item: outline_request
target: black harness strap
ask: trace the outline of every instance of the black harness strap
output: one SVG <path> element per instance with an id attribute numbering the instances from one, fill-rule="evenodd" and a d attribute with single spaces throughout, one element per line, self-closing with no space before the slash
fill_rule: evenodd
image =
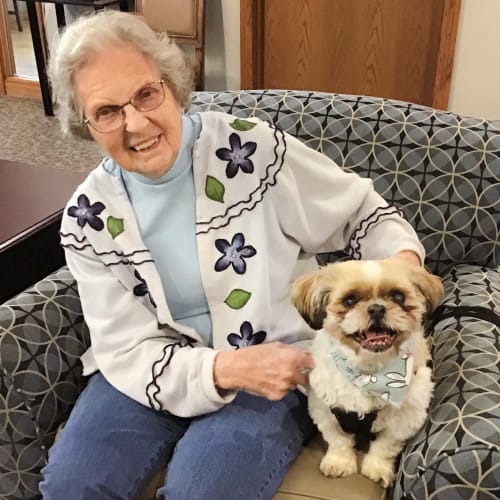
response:
<path id="1" fill-rule="evenodd" d="M 355 444 L 355 448 L 359 451 L 365 452 L 368 451 L 371 441 L 375 439 L 376 435 L 371 430 L 372 425 L 378 414 L 378 410 L 375 410 L 360 417 L 358 413 L 353 411 L 348 412 L 343 409 L 338 407 L 330 408 L 330 410 L 336 418 L 340 426 L 345 433 L 354 434 Z"/>
<path id="2" fill-rule="evenodd" d="M 480 306 L 458 306 L 442 305 L 435 309 L 428 319 L 426 326 L 426 330 L 431 331 L 439 321 L 447 318 L 454 317 L 458 318 L 464 316 L 472 317 L 490 322 L 500 328 L 500 315 L 488 308 Z"/>

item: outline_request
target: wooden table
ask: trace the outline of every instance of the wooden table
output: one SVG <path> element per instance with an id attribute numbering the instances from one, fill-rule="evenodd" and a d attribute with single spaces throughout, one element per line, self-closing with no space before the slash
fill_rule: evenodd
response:
<path id="1" fill-rule="evenodd" d="M 26 2 L 28 18 L 30 27 L 35 58 L 45 114 L 50 116 L 54 116 L 53 109 L 51 92 L 46 72 L 46 64 L 44 54 L 42 37 L 40 31 L 38 17 L 36 12 L 35 3 L 50 3 L 55 4 L 57 21 L 59 29 L 65 24 L 64 11 L 64 5 L 72 5 L 85 6 L 97 10 L 118 3 L 121 11 L 129 11 L 134 4 L 133 0 L 23 0 Z"/>
<path id="2" fill-rule="evenodd" d="M 0 159 L 0 304 L 65 264 L 63 252 L 59 244 L 59 227 L 64 206 L 78 185 L 87 174 L 50 168 L 3 160 Z"/>

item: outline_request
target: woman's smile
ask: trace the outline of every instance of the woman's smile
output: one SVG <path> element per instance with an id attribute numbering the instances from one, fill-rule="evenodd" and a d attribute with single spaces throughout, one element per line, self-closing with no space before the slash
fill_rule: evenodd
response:
<path id="1" fill-rule="evenodd" d="M 136 144 L 130 147 L 133 151 L 139 153 L 143 153 L 151 151 L 156 149 L 162 139 L 162 135 L 161 134 L 157 136 L 146 140 L 141 142 L 135 143 Z"/>

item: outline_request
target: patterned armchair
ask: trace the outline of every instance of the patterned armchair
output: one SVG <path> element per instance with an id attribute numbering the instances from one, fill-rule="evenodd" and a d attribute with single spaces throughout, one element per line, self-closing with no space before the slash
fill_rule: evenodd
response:
<path id="1" fill-rule="evenodd" d="M 253 115 L 271 121 L 350 170 L 373 179 L 377 190 L 391 203 L 400 208 L 417 231 L 428 253 L 427 266 L 444 279 L 446 294 L 443 304 L 428 324 L 432 337 L 436 389 L 427 424 L 407 445 L 400 459 L 396 484 L 388 492 L 360 476 L 338 479 L 323 478 L 317 469 L 323 446 L 319 437 L 311 443 L 293 465 L 275 498 L 279 500 L 305 498 L 349 500 L 380 498 L 437 499 L 491 499 L 500 497 L 500 408 L 498 345 L 500 314 L 499 230 L 500 122 L 473 119 L 404 102 L 357 96 L 287 91 L 195 93 L 190 111 L 221 110 L 242 117 Z M 0 307 L 0 419 L 0 497 L 11 500 L 37 498 L 39 477 L 60 423 L 66 419 L 84 383 L 78 358 L 89 343 L 88 331 L 81 312 L 76 285 L 69 271 L 64 267 Z M 331 260 L 338 256 L 322 255 L 321 260 Z"/>

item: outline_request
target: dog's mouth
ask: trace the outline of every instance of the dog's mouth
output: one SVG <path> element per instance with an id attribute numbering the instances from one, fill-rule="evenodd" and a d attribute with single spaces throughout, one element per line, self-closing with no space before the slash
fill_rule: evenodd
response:
<path id="1" fill-rule="evenodd" d="M 389 349 L 393 344 L 397 334 L 398 333 L 394 330 L 378 326 L 371 326 L 367 331 L 359 331 L 352 335 L 352 338 L 363 348 L 372 352 L 383 352 Z"/>

